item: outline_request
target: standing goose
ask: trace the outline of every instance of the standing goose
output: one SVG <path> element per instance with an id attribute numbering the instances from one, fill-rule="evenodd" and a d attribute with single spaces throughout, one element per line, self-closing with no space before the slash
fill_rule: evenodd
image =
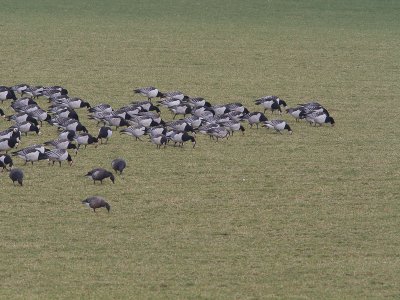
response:
<path id="1" fill-rule="evenodd" d="M 99 131 L 97 138 L 101 140 L 101 144 L 102 144 L 103 139 L 107 139 L 106 140 L 105 144 L 107 144 L 108 140 L 112 135 L 112 133 L 113 133 L 111 128 L 106 126 L 104 126 L 100 128 Z"/>
<path id="2" fill-rule="evenodd" d="M 45 153 L 50 164 L 50 162 L 52 162 L 53 166 L 55 162 L 59 162 L 60 168 L 61 166 L 61 162 L 67 160 L 71 167 L 73 162 L 73 161 L 69 153 L 64 149 L 52 149 L 54 150 L 46 151 Z"/>
<path id="3" fill-rule="evenodd" d="M 42 150 L 39 149 L 31 148 L 27 148 L 16 152 L 13 152 L 12 155 L 17 156 L 25 161 L 24 165 L 26 165 L 29 161 L 33 166 L 33 162 L 46 159 L 48 158 L 46 154 L 40 151 Z"/>
<path id="4" fill-rule="evenodd" d="M 70 141 L 69 139 L 63 138 L 59 138 L 54 140 L 44 142 L 44 145 L 47 145 L 55 147 L 57 149 L 77 149 L 77 146 Z"/>
<path id="5" fill-rule="evenodd" d="M 170 91 L 172 92 L 167 92 L 161 93 L 160 97 L 163 98 L 170 98 L 183 101 L 185 100 L 185 101 L 189 99 L 190 98 L 182 93 L 183 92 L 177 91 Z"/>
<path id="6" fill-rule="evenodd" d="M 13 121 L 16 123 L 21 123 L 27 121 L 37 126 L 38 126 L 38 121 L 29 114 L 24 112 L 20 112 L 13 115 L 8 116 L 5 118 L 9 121 Z"/>
<path id="7" fill-rule="evenodd" d="M 143 136 L 146 132 L 146 127 L 139 125 L 137 126 L 131 126 L 127 128 L 120 131 L 120 134 L 124 134 L 129 135 L 133 137 L 135 137 L 136 140 L 141 140 L 140 137 Z"/>
<path id="8" fill-rule="evenodd" d="M 24 173 L 23 172 L 21 169 L 12 169 L 9 174 L 10 179 L 12 179 L 14 186 L 16 181 L 22 186 L 23 184 Z"/>
<path id="9" fill-rule="evenodd" d="M 0 154 L 0 167 L 7 170 L 7 166 L 11 169 L 13 165 L 13 161 L 10 155 L 6 154 L 2 154 L 1 156 Z"/>
<path id="10" fill-rule="evenodd" d="M 38 126 L 35 125 L 27 121 L 20 123 L 16 123 L 16 124 L 12 126 L 19 129 L 18 130 L 22 133 L 25 133 L 26 137 L 28 133 L 29 132 L 36 132 L 37 135 L 39 135 L 41 134 Z"/>
<path id="11" fill-rule="evenodd" d="M 258 124 L 262 122 L 268 121 L 268 120 L 265 115 L 261 112 L 254 112 L 247 114 L 243 116 L 243 119 L 246 119 L 248 122 L 250 126 L 251 129 L 255 123 L 258 130 Z"/>
<path id="12" fill-rule="evenodd" d="M 279 97 L 275 96 L 264 96 L 260 98 L 255 100 L 255 104 L 258 105 L 262 105 L 264 108 L 264 112 L 265 114 L 266 110 L 271 110 L 272 114 L 275 110 L 278 110 L 280 114 L 282 111 L 278 101 Z"/>
<path id="13" fill-rule="evenodd" d="M 262 125 L 268 129 L 274 129 L 281 134 L 284 129 L 288 130 L 289 134 L 292 134 L 292 131 L 290 127 L 285 121 L 281 120 L 272 120 L 268 121 L 265 121 Z"/>
<path id="14" fill-rule="evenodd" d="M 2 104 L 3 102 L 4 101 L 9 99 L 16 100 L 17 100 L 16 96 L 13 90 L 9 88 L 4 86 L 0 86 L 0 100 Z"/>
<path id="15" fill-rule="evenodd" d="M 193 148 L 195 148 L 196 142 L 195 138 L 192 136 L 191 136 L 186 132 L 175 132 L 175 131 L 170 134 L 169 137 L 175 144 L 176 146 L 177 142 L 179 146 L 182 147 L 183 147 L 184 143 L 188 141 L 191 141 L 193 145 Z"/>
<path id="16" fill-rule="evenodd" d="M 134 93 L 136 94 L 140 94 L 143 96 L 147 97 L 150 102 L 152 100 L 150 99 L 157 97 L 161 97 L 162 95 L 157 88 L 156 88 L 152 86 L 148 86 L 150 87 L 145 87 L 134 89 Z"/>
<path id="17" fill-rule="evenodd" d="M 5 151 L 7 154 L 8 150 L 9 150 L 17 146 L 18 146 L 19 142 L 18 142 L 17 138 L 13 137 L 10 138 L 0 139 L 0 151 Z"/>
<path id="18" fill-rule="evenodd" d="M 120 172 L 121 175 L 123 171 L 126 167 L 126 161 L 121 158 L 116 158 L 118 159 L 114 159 L 111 164 L 112 167 L 116 173 L 119 172 Z"/>
<path id="19" fill-rule="evenodd" d="M 75 138 L 78 144 L 78 145 L 77 149 L 79 149 L 81 145 L 85 145 L 85 149 L 87 146 L 88 145 L 95 144 L 95 148 L 97 148 L 98 144 L 98 139 L 95 137 L 94 137 L 88 133 L 83 133 L 81 134 L 76 136 L 76 138 Z"/>
<path id="20" fill-rule="evenodd" d="M 109 204 L 101 197 L 96 196 L 92 196 L 82 201 L 82 204 L 84 204 L 88 207 L 93 209 L 94 212 L 96 212 L 95 210 L 98 208 L 105 207 L 107 210 L 109 212 L 111 208 Z"/>
<path id="21" fill-rule="evenodd" d="M 323 123 L 330 123 L 332 127 L 333 125 L 334 127 L 335 122 L 333 118 L 328 114 L 322 111 L 319 112 L 318 111 L 312 112 L 306 115 L 306 119 L 310 124 L 310 125 L 314 124 L 315 127 L 318 123 L 321 127 Z"/>
<path id="22" fill-rule="evenodd" d="M 114 183 L 115 183 L 115 179 L 114 175 L 110 172 L 102 168 L 95 168 L 87 173 L 85 176 L 90 176 L 93 180 L 93 181 L 95 185 L 96 181 L 100 181 L 102 185 L 102 181 L 107 178 L 111 178 L 109 179 Z"/>
<path id="23" fill-rule="evenodd" d="M 168 140 L 166 136 L 162 134 L 163 135 L 150 135 L 151 142 L 155 144 L 157 149 L 160 149 L 163 144 L 165 149 Z"/>

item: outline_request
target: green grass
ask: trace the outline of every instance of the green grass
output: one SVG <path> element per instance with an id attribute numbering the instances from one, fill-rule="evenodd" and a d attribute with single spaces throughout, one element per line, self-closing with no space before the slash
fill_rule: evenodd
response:
<path id="1" fill-rule="evenodd" d="M 0 276 L 0 298 L 191 298 L 220 299 L 245 298 L 398 298 L 400 287 L 399 227 L 398 112 L 400 56 L 400 4 L 396 1 L 177 1 L 44 1 L 3 1 L 0 12 L 1 59 L 0 64 L 1 86 L 23 83 L 66 86 L 72 96 L 79 96 L 94 104 L 106 102 L 118 107 L 142 98 L 131 93 L 134 87 L 153 85 L 163 90 L 179 89 L 192 96 L 204 96 L 214 104 L 241 101 L 252 111 L 260 109 L 253 104 L 255 97 L 275 93 L 292 105 L 316 98 L 330 110 L 337 123 L 335 127 L 313 128 L 284 116 L 294 130 L 292 137 L 254 129 L 217 143 L 199 135 L 196 148 L 157 150 L 154 145 L 114 134 L 109 144 L 80 151 L 73 166 L 52 167 L 43 162 L 25 166 L 16 158 L 16 165 L 25 169 L 25 187 L 14 187 L 5 173 L 0 174 L 1 253 Z M 97 186 L 82 176 L 94 166 L 110 168 L 111 159 L 122 156 L 130 165 L 113 186 L 109 181 Z M 104 210 L 94 214 L 80 204 L 81 199 L 94 194 L 105 196 L 113 208 L 109 215 Z M 57 130 L 45 124 L 42 136 L 24 138 L 21 146 L 52 139 Z M 79 110 L 83 122 L 94 134 L 97 129 Z M 1 130 L 10 126 L 5 120 L 0 120 Z M 169 121 L 171 115 L 163 109 L 162 116 Z M 12 112 L 6 103 L 0 107 Z"/>

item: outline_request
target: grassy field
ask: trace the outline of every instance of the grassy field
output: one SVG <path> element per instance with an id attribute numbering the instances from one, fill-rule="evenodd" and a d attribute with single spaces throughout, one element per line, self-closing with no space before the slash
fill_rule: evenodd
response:
<path id="1" fill-rule="evenodd" d="M 15 159 L 16 165 L 24 169 L 26 178 L 24 187 L 14 187 L 5 172 L 0 174 L 0 254 L 0 298 L 84 298 L 256 299 L 261 298 L 400 298 L 400 253 L 399 150 L 398 101 L 400 94 L 400 3 L 396 1 L 321 1 L 262 1 L 190 1 L 186 0 L 150 1 L 26 1 L 0 0 L 0 86 L 21 83 L 65 86 L 72 96 L 82 97 L 93 105 L 106 102 L 118 107 L 143 98 L 132 93 L 133 88 L 153 85 L 164 91 L 179 89 L 191 96 L 202 96 L 214 104 L 242 101 L 251 111 L 259 110 L 252 100 L 264 95 L 275 94 L 285 99 L 290 107 L 315 98 L 330 110 L 337 123 L 335 127 L 314 128 L 283 115 L 293 129 L 293 135 L 280 135 L 261 129 L 247 129 L 245 133 L 217 143 L 199 135 L 197 147 L 156 149 L 154 145 L 114 133 L 109 144 L 80 151 L 73 166 L 52 167 L 43 162 L 22 167 L 22 160 Z M 129 163 L 125 173 L 112 184 L 95 185 L 83 175 L 93 167 L 110 168 L 110 161 L 123 156 Z M 90 195 L 103 195 L 112 205 L 111 213 L 101 210 L 94 214 L 79 202 Z M 56 137 L 56 128 L 44 124 L 42 136 L 29 136 L 22 140 L 22 147 Z M 79 113 L 91 133 L 97 134 L 96 126 L 81 109 Z M 5 120 L 0 120 L 0 130 L 11 125 Z M 170 112 L 162 110 L 163 119 L 171 119 Z M 7 102 L 0 107 L 12 114 Z M 39 104 L 46 108 L 46 100 L 39 98 Z"/>

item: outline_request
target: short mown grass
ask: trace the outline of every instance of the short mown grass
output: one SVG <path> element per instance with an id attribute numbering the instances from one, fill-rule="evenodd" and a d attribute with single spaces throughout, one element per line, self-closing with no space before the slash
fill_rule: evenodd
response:
<path id="1" fill-rule="evenodd" d="M 0 15 L 1 62 L 0 86 L 22 83 L 65 86 L 71 94 L 87 100 L 93 105 L 108 101 L 115 108 L 143 98 L 132 93 L 133 88 L 154 85 L 165 91 L 179 89 L 191 96 L 202 96 L 214 104 L 242 101 L 251 111 L 259 110 L 252 100 L 272 93 L 281 96 L 291 106 L 315 99 L 327 107 L 336 120 L 336 127 L 314 128 L 283 115 L 295 133 L 281 135 L 262 129 L 246 129 L 245 135 L 236 134 L 229 139 L 216 142 L 198 134 L 196 147 L 156 149 L 154 145 L 114 133 L 108 144 L 79 151 L 73 166 L 52 167 L 43 162 L 25 166 L 16 158 L 16 166 L 23 168 L 26 177 L 24 187 L 13 186 L 6 173 L 0 173 L 1 249 L 0 298 L 226 298 L 399 298 L 399 227 L 398 112 L 400 56 L 399 52 L 400 6 L 396 1 L 128 1 L 41 1 L 2 1 Z M 124 156 L 129 166 L 113 185 L 110 181 L 95 185 L 83 175 L 93 167 L 110 168 L 111 159 Z M 102 209 L 95 214 L 79 203 L 89 195 L 102 195 L 112 206 L 111 214 Z M 42 127 L 43 135 L 23 138 L 21 147 L 55 138 L 57 130 L 47 124 Z M 87 119 L 85 110 L 78 111 L 91 133 L 97 134 L 96 123 Z M 170 112 L 162 110 L 163 119 L 171 120 Z M 11 124 L 0 119 L 0 130 Z M 0 107 L 12 114 L 7 102 Z M 39 105 L 46 107 L 46 101 L 39 98 Z"/>

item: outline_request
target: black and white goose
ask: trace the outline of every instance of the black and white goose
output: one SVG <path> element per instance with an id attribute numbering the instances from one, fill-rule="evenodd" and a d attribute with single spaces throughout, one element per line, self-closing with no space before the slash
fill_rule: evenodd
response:
<path id="1" fill-rule="evenodd" d="M 59 138 L 57 139 L 56 139 L 44 142 L 44 145 L 49 146 L 51 146 L 57 149 L 66 149 L 64 150 L 71 149 L 77 149 L 77 146 L 74 144 L 70 142 L 72 141 L 65 138 Z"/>
<path id="2" fill-rule="evenodd" d="M 80 132 L 81 131 L 85 133 L 87 133 L 88 132 L 85 126 L 83 126 L 80 122 L 75 119 L 68 119 L 57 126 L 65 130 L 72 130 L 76 132 Z"/>
<path id="3" fill-rule="evenodd" d="M 227 108 L 229 112 L 238 112 L 244 114 L 250 113 L 249 112 L 249 110 L 241 103 L 230 103 L 226 105 L 226 109 Z"/>
<path id="4" fill-rule="evenodd" d="M 152 86 L 148 86 L 150 87 L 145 87 L 134 89 L 134 93 L 136 94 L 140 94 L 143 96 L 147 97 L 150 102 L 152 100 L 150 99 L 157 97 L 161 97 L 162 95 L 157 88 L 156 88 Z"/>
<path id="5" fill-rule="evenodd" d="M 290 108 L 286 109 L 286 112 L 290 115 L 295 118 L 295 119 L 297 123 L 300 119 L 304 119 L 306 116 L 306 114 L 304 108 L 301 106 L 296 106 L 298 107 Z"/>
<path id="6" fill-rule="evenodd" d="M 113 107 L 112 109 L 111 105 L 104 103 L 102 103 L 92 107 L 88 110 L 90 113 L 99 112 L 111 113 L 113 111 Z"/>
<path id="7" fill-rule="evenodd" d="M 130 136 L 135 137 L 136 140 L 141 140 L 140 137 L 144 135 L 146 132 L 146 127 L 144 126 L 138 125 L 136 126 L 131 126 L 127 128 L 120 131 L 121 134 L 125 134 Z"/>
<path id="8" fill-rule="evenodd" d="M 161 98 L 169 98 L 184 101 L 186 101 L 190 98 L 184 94 L 180 91 L 171 91 L 169 92 L 165 92 L 161 93 Z"/>
<path id="9" fill-rule="evenodd" d="M 23 94 L 23 92 L 30 86 L 27 84 L 22 83 L 24 84 L 18 84 L 11 87 L 11 88 L 14 92 L 19 94 Z"/>
<path id="10" fill-rule="evenodd" d="M 174 120 L 177 115 L 183 115 L 184 117 L 188 114 L 191 114 L 192 110 L 192 108 L 190 105 L 186 104 L 180 104 L 175 106 L 169 107 L 169 110 L 174 114 L 173 118 Z"/>
<path id="11" fill-rule="evenodd" d="M 167 138 L 165 135 L 150 135 L 150 138 L 151 142 L 155 144 L 157 149 L 161 148 L 162 145 L 164 145 L 164 149 L 166 147 L 168 139 Z"/>
<path id="12" fill-rule="evenodd" d="M 29 122 L 37 126 L 39 125 L 38 121 L 29 114 L 24 112 L 20 112 L 13 115 L 8 116 L 5 118 L 9 121 L 13 121 L 16 123 L 20 123 L 28 121 Z"/>
<path id="13" fill-rule="evenodd" d="M 11 88 L 4 86 L 0 86 L 0 100 L 2 104 L 5 100 L 13 99 L 11 100 L 17 100 L 17 98 L 14 92 Z"/>
<path id="14" fill-rule="evenodd" d="M 62 161 L 68 161 L 69 165 L 71 166 L 73 163 L 72 157 L 70 155 L 67 150 L 63 149 L 52 149 L 54 150 L 46 151 L 45 153 L 50 164 L 50 162 L 52 162 L 53 166 L 55 162 L 59 162 L 60 168 L 61 166 Z"/>
<path id="15" fill-rule="evenodd" d="M 221 105 L 213 105 L 211 108 L 216 116 L 219 116 L 226 113 L 230 112 L 230 109 L 226 106 L 228 105 L 223 104 Z"/>
<path id="16" fill-rule="evenodd" d="M 219 126 L 220 127 L 215 127 L 208 130 L 207 129 L 207 133 L 210 137 L 211 138 L 216 138 L 217 142 L 219 139 L 228 138 L 229 136 L 229 132 L 226 128 Z"/>
<path id="17" fill-rule="evenodd" d="M 98 139 L 100 139 L 102 145 L 103 139 L 107 140 L 105 142 L 107 145 L 108 140 L 112 135 L 113 132 L 111 128 L 106 126 L 104 126 L 100 128 L 99 131 L 97 138 Z"/>
<path id="18" fill-rule="evenodd" d="M 83 133 L 81 134 L 76 136 L 75 139 L 77 141 L 78 145 L 77 149 L 79 149 L 81 145 L 84 145 L 86 149 L 87 145 L 90 145 L 95 144 L 95 148 L 97 148 L 98 143 L 98 139 L 95 137 L 94 137 L 88 133 Z"/>
<path id="19" fill-rule="evenodd" d="M 12 153 L 13 156 L 16 156 L 24 160 L 25 161 L 24 165 L 25 165 L 29 162 L 31 162 L 32 166 L 35 161 L 43 160 L 47 159 L 47 155 L 40 150 L 40 149 L 31 148 L 28 148 L 15 152 Z"/>
<path id="20" fill-rule="evenodd" d="M 21 132 L 17 129 L 19 128 L 13 127 L 11 127 L 7 129 L 0 132 L 0 140 L 3 139 L 15 138 L 18 142 L 20 141 L 21 137 Z"/>
<path id="21" fill-rule="evenodd" d="M 100 181 L 102 185 L 104 179 L 109 178 L 114 183 L 115 183 L 115 179 L 114 175 L 110 172 L 102 168 L 95 168 L 87 173 L 85 176 L 90 176 L 95 184 L 97 182 L 95 181 Z"/>
<path id="22" fill-rule="evenodd" d="M 258 124 L 262 122 L 268 121 L 267 117 L 261 112 L 254 112 L 247 114 L 243 116 L 243 119 L 247 120 L 251 128 L 255 123 L 258 130 Z"/>
<path id="23" fill-rule="evenodd" d="M 225 127 L 229 132 L 232 136 L 235 131 L 241 131 L 244 136 L 245 129 L 241 124 L 240 122 L 231 120 L 233 121 L 229 121 L 221 123 L 221 126 Z"/>
<path id="24" fill-rule="evenodd" d="M 0 157 L 0 166 L 4 171 L 4 169 L 7 170 L 7 166 L 11 169 L 13 165 L 13 161 L 10 155 L 6 154 L 1 154 Z"/>
<path id="25" fill-rule="evenodd" d="M 161 105 L 167 108 L 168 108 L 180 105 L 182 104 L 182 101 L 180 99 L 170 98 L 162 98 L 161 100 L 157 101 L 158 105 Z"/>
<path id="26" fill-rule="evenodd" d="M 147 111 L 154 111 L 158 113 L 160 113 L 160 109 L 157 106 L 153 105 L 153 103 L 149 101 L 139 101 L 141 102 L 134 101 L 136 102 L 132 102 L 131 108 L 136 108 L 140 107 L 142 110 Z"/>
<path id="27" fill-rule="evenodd" d="M 106 208 L 108 212 L 110 211 L 111 207 L 105 200 L 104 198 L 97 196 L 92 196 L 82 201 L 82 205 L 83 204 L 92 209 L 93 209 L 94 212 L 96 212 L 96 209 L 104 207 Z"/>
<path id="28" fill-rule="evenodd" d="M 0 151 L 5 151 L 6 153 L 11 149 L 18 146 L 19 142 L 18 142 L 17 138 L 13 137 L 10 138 L 0 139 Z"/>
<path id="29" fill-rule="evenodd" d="M 24 97 L 19 99 L 18 99 L 14 101 L 11 105 L 11 108 L 16 111 L 17 111 L 26 106 L 35 104 L 36 106 L 37 104 L 38 103 L 31 98 L 29 97 Z"/>
<path id="30" fill-rule="evenodd" d="M 174 131 L 167 137 L 174 142 L 174 145 L 178 144 L 181 147 L 183 147 L 184 143 L 189 141 L 192 142 L 193 146 L 193 148 L 195 148 L 196 142 L 195 138 L 187 133 L 188 132 L 178 132 Z"/>
<path id="31" fill-rule="evenodd" d="M 27 94 L 27 95 L 32 97 L 34 98 L 38 98 L 38 97 L 43 95 L 44 86 L 29 86 L 29 87 L 25 89 L 21 95 Z"/>
<path id="32" fill-rule="evenodd" d="M 292 131 L 289 125 L 283 120 L 272 120 L 268 121 L 265 121 L 262 125 L 268 129 L 274 129 L 281 134 L 283 130 L 288 130 L 289 134 L 292 134 Z"/>
<path id="33" fill-rule="evenodd" d="M 271 110 L 272 114 L 275 110 L 278 110 L 280 114 L 282 111 L 280 105 L 278 101 L 279 97 L 271 95 L 272 96 L 264 96 L 260 98 L 255 100 L 255 104 L 258 105 L 262 105 L 264 108 L 264 114 L 267 110 Z"/>
<path id="34" fill-rule="evenodd" d="M 318 123 L 318 125 L 322 126 L 322 124 L 327 123 L 331 124 L 331 126 L 334 126 L 335 122 L 333 118 L 326 113 L 322 111 L 319 112 L 317 111 L 314 112 L 309 113 L 306 115 L 306 119 L 310 124 L 310 125 L 314 124 L 315 127 Z"/>
<path id="35" fill-rule="evenodd" d="M 18 182 L 22 187 L 23 185 L 24 174 L 23 171 L 21 169 L 12 169 L 9 174 L 9 176 L 15 186 L 15 182 Z"/>
<path id="36" fill-rule="evenodd" d="M 29 114 L 29 115 L 36 119 L 36 120 L 40 122 L 41 126 L 43 121 L 49 121 L 51 118 L 50 114 L 49 114 L 45 111 L 41 109 L 39 109 L 34 111 L 30 113 Z"/>
<path id="37" fill-rule="evenodd" d="M 58 137 L 60 139 L 66 139 L 70 141 L 74 141 L 76 136 L 76 132 L 72 130 L 65 130 L 61 132 Z"/>
<path id="38" fill-rule="evenodd" d="M 86 108 L 90 109 L 91 108 L 91 104 L 90 106 L 89 102 L 83 100 L 83 99 L 74 97 L 76 98 L 67 98 L 66 100 L 62 101 L 56 100 L 59 102 L 55 102 L 61 105 L 67 106 L 72 109 L 77 109 L 86 107 Z"/>
<path id="39" fill-rule="evenodd" d="M 114 159 L 111 163 L 111 165 L 113 169 L 117 174 L 118 171 L 121 175 L 126 166 L 126 162 L 125 160 L 121 158 L 116 158 L 118 159 Z"/>
<path id="40" fill-rule="evenodd" d="M 26 136 L 29 132 L 34 132 L 38 135 L 42 134 L 41 133 L 39 127 L 27 121 L 19 123 L 17 123 L 11 127 L 15 128 L 19 128 L 18 129 L 21 133 L 25 133 Z"/>
<path id="41" fill-rule="evenodd" d="M 62 118 L 74 119 L 79 121 L 79 117 L 75 110 L 68 107 L 57 107 L 53 112 L 58 116 Z"/>
<path id="42" fill-rule="evenodd" d="M 195 108 L 204 107 L 211 107 L 211 105 L 208 101 L 201 97 L 193 97 L 195 98 L 189 98 L 187 102 Z"/>

